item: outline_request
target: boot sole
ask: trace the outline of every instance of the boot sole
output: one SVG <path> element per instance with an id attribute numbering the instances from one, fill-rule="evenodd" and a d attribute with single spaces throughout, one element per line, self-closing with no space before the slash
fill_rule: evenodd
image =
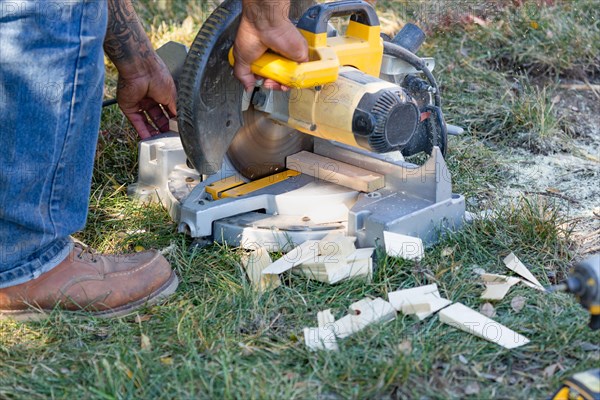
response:
<path id="1" fill-rule="evenodd" d="M 86 312 L 85 310 L 77 311 L 73 311 L 63 310 L 62 312 L 68 313 L 73 315 L 88 316 L 106 319 L 110 318 L 123 317 L 129 315 L 143 306 L 150 306 L 158 303 L 173 294 L 176 290 L 180 281 L 174 271 L 172 272 L 171 277 L 158 289 L 147 297 L 110 310 L 100 311 L 92 311 Z M 0 310 L 0 320 L 9 319 L 21 322 L 41 321 L 47 318 L 52 310 L 31 309 L 27 310 Z"/>

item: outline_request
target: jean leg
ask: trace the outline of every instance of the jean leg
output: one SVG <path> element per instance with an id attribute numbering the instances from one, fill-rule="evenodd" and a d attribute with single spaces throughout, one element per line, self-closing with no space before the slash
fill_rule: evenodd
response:
<path id="1" fill-rule="evenodd" d="M 102 45 L 106 30 L 106 1 L 0 1 L 0 288 L 18 284 L 35 278 L 64 260 L 72 245 L 69 236 L 84 226 L 87 215 L 94 156 L 99 126 L 104 76 L 104 63 Z"/>

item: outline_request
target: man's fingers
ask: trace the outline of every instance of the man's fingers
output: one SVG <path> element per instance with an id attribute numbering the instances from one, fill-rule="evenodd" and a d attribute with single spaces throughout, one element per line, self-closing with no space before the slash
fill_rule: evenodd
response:
<path id="1" fill-rule="evenodd" d="M 148 122 L 146 115 L 142 112 L 137 112 L 133 113 L 124 113 L 129 120 L 137 132 L 141 139 L 145 139 L 150 138 L 152 135 L 157 133 L 156 129 Z"/>
<path id="2" fill-rule="evenodd" d="M 252 91 L 255 85 L 256 80 L 249 66 L 244 66 L 240 64 L 236 64 L 234 68 L 234 72 L 235 76 L 239 79 L 243 86 L 246 91 Z"/>
<path id="3" fill-rule="evenodd" d="M 284 27 L 279 35 L 273 35 L 267 44 L 271 49 L 289 59 L 298 62 L 304 62 L 308 61 L 308 45 L 305 39 L 295 26 L 291 22 Z"/>
<path id="4" fill-rule="evenodd" d="M 169 117 L 169 118 L 173 118 L 177 116 L 177 113 L 176 104 L 172 103 L 169 104 L 164 107 L 164 108 L 167 113 Z"/>
<path id="5" fill-rule="evenodd" d="M 146 113 L 147 113 L 150 119 L 159 130 L 159 131 L 164 132 L 168 130 L 169 121 L 160 105 L 156 104 L 146 109 Z"/>
<path id="6" fill-rule="evenodd" d="M 252 90 L 256 82 L 256 78 L 251 70 L 251 64 L 266 52 L 269 48 L 285 57 L 294 61 L 301 62 L 308 61 L 308 46 L 306 41 L 302 35 L 297 29 L 289 20 L 276 27 L 266 29 L 262 28 L 257 28 L 252 22 L 243 18 L 240 24 L 234 46 L 233 54 L 235 59 L 234 70 L 234 74 L 241 82 L 247 91 Z M 282 89 L 279 85 L 271 81 L 265 86 L 274 89 Z"/>
<path id="7" fill-rule="evenodd" d="M 171 93 L 169 97 L 169 102 L 167 103 L 162 103 L 164 110 L 166 111 L 170 118 L 177 116 L 177 108 L 176 104 L 177 94 L 176 88 L 174 82 L 172 82 L 170 86 L 170 91 Z"/>
<path id="8" fill-rule="evenodd" d="M 235 61 L 234 68 L 234 74 L 236 77 L 242 84 L 246 91 L 250 90 L 254 87 L 256 80 L 255 75 L 252 73 L 250 64 L 245 61 L 244 55 L 240 52 L 236 43 L 234 47 L 234 57 Z"/>
<path id="9" fill-rule="evenodd" d="M 273 80 L 269 79 L 265 79 L 263 85 L 263 87 L 267 89 L 277 90 L 281 90 L 286 87 L 277 82 Z"/>

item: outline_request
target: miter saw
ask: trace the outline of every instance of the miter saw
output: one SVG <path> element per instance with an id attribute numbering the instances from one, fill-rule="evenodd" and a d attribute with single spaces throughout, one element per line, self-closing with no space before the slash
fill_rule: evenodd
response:
<path id="1" fill-rule="evenodd" d="M 242 11 L 240 0 L 225 0 L 206 20 L 189 50 L 173 44 L 159 51 L 174 75 L 178 88 L 178 132 L 148 139 L 140 144 L 139 181 L 129 192 L 141 198 L 157 198 L 167 207 L 183 232 L 187 232 L 201 243 L 221 242 L 244 247 L 260 244 L 274 251 L 337 231 L 356 236 L 358 247 L 383 245 L 383 231 L 389 231 L 419 237 L 427 244 L 435 242 L 443 230 L 460 226 L 465 214 L 464 196 L 452 193 L 450 174 L 444 161 L 449 127 L 442 115 L 439 89 L 431 72 L 435 61 L 414 55 L 426 36 L 417 26 L 408 24 L 394 39 L 382 36 L 376 11 L 365 1 L 351 0 L 313 5 L 301 13 L 296 25 L 309 44 L 309 62 L 299 64 L 269 52 L 251 66 L 254 74 L 277 81 L 292 89 L 287 92 L 270 90 L 259 84 L 252 93 L 247 93 L 233 75 L 232 65 L 235 61 L 231 53 Z M 302 151 L 325 157 L 332 174 L 344 163 L 384 176 L 385 186 L 376 190 L 363 192 L 328 181 L 322 176 L 298 172 L 286 163 L 286 158 Z M 430 156 L 422 166 L 405 162 L 403 158 L 424 152 Z M 348 23 L 339 28 L 332 21 L 345 18 Z"/>

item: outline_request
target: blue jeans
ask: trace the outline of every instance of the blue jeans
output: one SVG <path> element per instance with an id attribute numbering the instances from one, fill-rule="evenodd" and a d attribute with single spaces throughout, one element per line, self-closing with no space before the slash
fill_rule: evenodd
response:
<path id="1" fill-rule="evenodd" d="M 107 19 L 106 1 L 49 1 L 0 0 L 0 288 L 20 284 L 35 278 L 62 262 L 68 255 L 72 246 L 70 235 L 84 227 L 87 214 L 94 157 L 100 120 L 104 75 L 103 43 Z"/>

